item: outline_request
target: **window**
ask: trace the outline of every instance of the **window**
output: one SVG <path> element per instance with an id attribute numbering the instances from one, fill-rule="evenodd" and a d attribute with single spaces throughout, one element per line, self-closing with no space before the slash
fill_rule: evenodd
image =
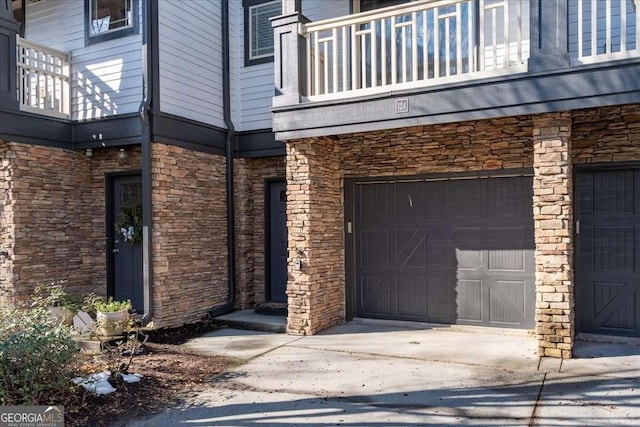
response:
<path id="1" fill-rule="evenodd" d="M 138 33 L 138 0 L 85 0 L 86 17 L 85 21 L 86 25 L 86 37 L 88 44 L 108 40 L 133 34 Z"/>
<path id="2" fill-rule="evenodd" d="M 270 18 L 282 15 L 282 9 L 281 0 L 243 0 L 245 19 L 245 65 L 251 65 L 273 61 L 274 46 L 273 33 Z"/>

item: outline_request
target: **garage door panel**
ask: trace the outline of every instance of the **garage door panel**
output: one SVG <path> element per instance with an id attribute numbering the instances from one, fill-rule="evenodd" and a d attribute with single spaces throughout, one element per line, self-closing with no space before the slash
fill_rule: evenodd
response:
<path id="1" fill-rule="evenodd" d="M 384 222 L 390 220 L 390 208 L 391 208 L 388 185 L 385 183 L 374 183 L 360 186 L 358 205 L 359 207 L 359 220 L 363 222 L 374 221 Z"/>
<path id="2" fill-rule="evenodd" d="M 482 180 L 474 179 L 468 180 L 459 180 L 445 181 L 447 186 L 447 216 L 450 218 L 480 218 L 485 214 L 481 208 L 484 204 L 483 202 Z"/>
<path id="3" fill-rule="evenodd" d="M 460 270 L 468 270 L 466 269 L 476 270 L 482 268 L 484 264 L 482 245 L 482 238 L 483 230 L 479 227 L 451 227 L 449 234 L 449 244 L 448 253 L 450 254 L 449 267 Z"/>
<path id="4" fill-rule="evenodd" d="M 634 231 L 634 227 L 630 226 L 599 226 L 594 229 L 593 234 L 593 256 L 594 270 L 614 272 L 633 272 L 635 268 L 635 253 L 634 248 L 635 244 Z"/>
<path id="5" fill-rule="evenodd" d="M 640 255 L 640 240 L 638 236 L 638 230 L 640 226 L 640 195 L 640 173 L 638 168 L 629 168 L 616 170 L 593 170 L 581 171 L 578 175 L 578 209 L 577 218 L 579 222 L 576 281 L 576 292 L 578 328 L 581 332 L 636 336 L 640 336 L 640 270 L 638 266 Z"/>
<path id="6" fill-rule="evenodd" d="M 447 181 L 429 181 L 423 183 L 425 190 L 425 198 L 428 194 L 428 199 L 426 202 L 426 216 L 429 221 L 437 221 L 442 220 L 446 221 L 448 217 L 447 198 Z"/>
<path id="7" fill-rule="evenodd" d="M 487 190 L 485 200 L 487 211 L 487 217 L 492 218 L 530 218 L 532 194 L 532 190 L 527 181 L 519 177 L 505 177 L 498 180 L 488 180 L 486 184 Z"/>
<path id="8" fill-rule="evenodd" d="M 360 260 L 359 265 L 363 268 L 374 267 L 378 268 L 379 267 L 385 268 L 390 266 L 390 241 L 389 230 L 381 229 L 383 230 L 363 230 L 360 234 Z"/>
<path id="9" fill-rule="evenodd" d="M 593 175 L 593 214 L 632 214 L 634 211 L 634 170 L 613 170 L 611 171 L 601 171 Z"/>
<path id="10" fill-rule="evenodd" d="M 402 220 L 424 220 L 426 216 L 425 187 L 423 182 L 399 182 L 395 184 L 395 214 L 397 219 Z"/>
<path id="11" fill-rule="evenodd" d="M 525 234 L 531 234 L 531 230 L 527 228 L 517 227 L 503 227 L 499 228 L 493 227 L 487 228 L 488 244 L 488 266 L 489 270 L 498 271 L 524 271 L 527 252 L 526 248 L 533 249 L 525 245 Z"/>
<path id="12" fill-rule="evenodd" d="M 456 301 L 458 309 L 457 316 L 460 321 L 469 322 L 482 322 L 483 318 L 482 313 L 482 308 L 483 304 L 482 297 L 482 280 L 466 280 L 457 280 L 456 291 L 457 289 L 457 297 Z"/>
<path id="13" fill-rule="evenodd" d="M 504 280 L 499 280 L 489 288 L 489 318 L 492 323 L 521 324 L 529 325 L 533 326 L 530 321 L 533 317 L 530 309 L 531 303 L 531 297 L 527 293 L 526 281 Z"/>
<path id="14" fill-rule="evenodd" d="M 360 293 L 359 309 L 362 313 L 370 316 L 373 315 L 389 317 L 392 313 L 391 309 L 392 305 L 391 296 L 392 295 L 391 282 L 388 277 L 372 276 L 362 276 L 359 281 Z"/>
<path id="15" fill-rule="evenodd" d="M 451 248 L 448 229 L 444 228 L 430 227 L 427 225 L 426 241 L 427 259 L 427 267 L 431 270 L 445 270 L 450 268 L 451 259 L 455 260 L 455 251 L 451 255 L 452 250 Z"/>
<path id="16" fill-rule="evenodd" d="M 398 230 L 396 233 L 396 249 L 397 247 L 396 260 L 397 264 L 402 268 L 418 267 L 422 268 L 426 268 L 427 263 L 426 250 L 426 234 L 424 230 L 416 229 L 410 230 Z"/>
<path id="17" fill-rule="evenodd" d="M 356 316 L 488 325 L 497 324 L 510 327 L 533 327 L 533 281 L 534 271 L 533 248 L 533 213 L 530 199 L 525 200 L 521 194 L 531 194 L 532 177 L 511 177 L 433 181 L 389 181 L 382 183 L 354 185 L 355 214 L 354 235 L 356 267 Z M 518 197 L 506 210 L 509 215 L 495 211 L 492 217 L 488 216 L 488 205 L 510 197 Z M 393 201 L 387 221 L 380 215 L 361 213 L 380 202 L 386 210 L 385 199 Z M 489 290 L 502 279 L 501 289 Z M 358 205 L 358 200 L 367 200 L 368 206 Z M 530 304 L 530 311 L 522 309 L 522 304 Z M 499 181 L 489 189 L 488 182 Z M 507 188 L 501 189 L 500 182 L 504 182 Z M 490 255 L 493 269 L 489 268 Z M 508 281 L 525 283 L 517 285 Z M 515 290 L 519 286 L 526 289 Z"/>
<path id="18" fill-rule="evenodd" d="M 634 286 L 629 284 L 599 281 L 596 281 L 589 284 L 592 291 L 592 298 L 590 307 L 591 313 L 590 320 L 588 324 L 593 328 L 612 333 L 619 333 L 628 334 L 634 332 L 636 325 L 636 318 L 637 292 Z"/>
<path id="19" fill-rule="evenodd" d="M 430 274 L 428 280 L 427 295 L 428 313 L 429 321 L 434 322 L 451 323 L 455 322 L 456 316 L 456 286 L 457 280 L 454 274 Z"/>
<path id="20" fill-rule="evenodd" d="M 397 304 L 396 311 L 398 316 L 407 317 L 413 317 L 417 320 L 427 320 L 427 278 L 424 276 L 413 276 L 409 277 L 397 277 Z"/>

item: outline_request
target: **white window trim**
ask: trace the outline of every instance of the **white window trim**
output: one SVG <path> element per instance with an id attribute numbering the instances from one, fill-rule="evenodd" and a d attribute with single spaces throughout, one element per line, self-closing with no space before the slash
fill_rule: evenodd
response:
<path id="1" fill-rule="evenodd" d="M 135 15 L 133 9 L 136 5 L 134 1 L 131 1 L 130 4 L 131 10 L 128 11 L 128 25 L 123 26 L 99 32 L 92 33 L 93 26 L 95 21 L 100 21 L 99 23 L 104 26 L 104 18 L 92 19 L 93 14 L 93 10 L 94 0 L 89 0 L 89 37 L 92 38 L 125 30 L 131 29 L 135 26 L 133 21 Z M 109 25 L 109 21 L 106 21 L 107 25 Z"/>
<path id="2" fill-rule="evenodd" d="M 275 4 L 281 4 L 281 0 L 276 0 L 272 1 L 258 4 L 257 5 L 249 6 L 248 11 L 248 20 L 247 25 L 249 26 L 248 33 L 249 40 L 248 41 L 249 50 L 248 51 L 249 60 L 255 60 L 265 58 L 273 57 L 274 53 L 265 54 L 257 55 L 252 55 L 253 47 L 253 36 L 252 13 L 253 9 L 259 8 Z"/>

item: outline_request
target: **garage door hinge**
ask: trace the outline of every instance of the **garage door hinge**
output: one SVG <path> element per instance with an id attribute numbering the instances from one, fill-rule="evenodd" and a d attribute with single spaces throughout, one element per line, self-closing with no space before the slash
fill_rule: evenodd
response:
<path id="1" fill-rule="evenodd" d="M 349 222 L 347 222 L 347 232 L 348 234 L 352 234 L 352 224 L 349 220 Z"/>

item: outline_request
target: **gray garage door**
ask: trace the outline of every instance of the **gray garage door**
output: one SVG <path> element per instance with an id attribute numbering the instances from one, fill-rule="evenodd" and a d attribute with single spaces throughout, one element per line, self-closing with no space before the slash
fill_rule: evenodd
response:
<path id="1" fill-rule="evenodd" d="M 577 178 L 579 198 L 578 213 L 579 226 L 577 230 L 578 236 L 576 284 L 578 327 L 581 332 L 635 336 L 640 336 L 640 167 L 614 170 L 590 170 L 580 171 Z"/>
<path id="2" fill-rule="evenodd" d="M 534 288 L 534 250 L 532 204 L 532 178 L 527 176 L 462 179 L 368 182 L 353 183 L 355 291 L 355 315 L 361 317 L 522 328 L 532 328 L 534 324 L 535 293 Z"/>

